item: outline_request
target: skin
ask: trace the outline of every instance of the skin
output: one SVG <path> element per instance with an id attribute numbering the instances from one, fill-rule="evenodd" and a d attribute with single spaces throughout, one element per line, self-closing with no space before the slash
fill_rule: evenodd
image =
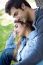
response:
<path id="1" fill-rule="evenodd" d="M 19 37 L 23 35 L 25 31 L 25 25 L 23 25 L 20 23 L 14 23 L 15 28 L 14 31 L 17 32 L 17 33 Z"/>
<path id="2" fill-rule="evenodd" d="M 23 21 L 25 23 L 27 21 L 34 21 L 35 19 L 35 11 L 33 9 L 26 6 L 24 5 L 26 4 L 22 4 L 21 7 L 23 9 L 18 8 L 18 9 L 14 7 L 11 8 L 10 13 L 14 18 L 16 18 L 15 22 L 18 21 L 16 22 L 20 21 Z"/>
<path id="3" fill-rule="evenodd" d="M 31 29 L 26 27 L 26 25 L 24 24 L 18 23 L 14 23 L 15 29 L 14 27 L 14 32 L 16 32 L 19 37 L 26 36 L 26 38 L 31 31 Z"/>

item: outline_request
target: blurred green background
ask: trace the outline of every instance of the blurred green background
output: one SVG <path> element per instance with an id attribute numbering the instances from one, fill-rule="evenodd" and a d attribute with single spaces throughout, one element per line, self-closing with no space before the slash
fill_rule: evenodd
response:
<path id="1" fill-rule="evenodd" d="M 5 47 L 6 41 L 9 37 L 9 36 L 12 31 L 14 26 L 12 22 L 11 24 L 12 21 L 7 18 L 9 18 L 5 13 L 3 9 L 1 10 L 0 11 L 0 57 Z M 11 64 L 11 65 L 14 64 L 13 60 Z"/>
<path id="2" fill-rule="evenodd" d="M 6 22 L 8 21 L 4 20 L 4 18 L 7 18 L 2 15 L 4 14 L 3 10 L 4 9 L 0 10 L 0 55 L 3 50 L 5 46 L 6 42 L 6 41 L 8 38 L 13 28 L 13 24 L 10 23 L 9 25 L 10 19 L 9 21 L 8 19 L 9 22 L 7 24 Z M 6 23 L 7 25 L 5 25 Z M 3 21 L 4 21 L 4 22 L 3 23 Z"/>

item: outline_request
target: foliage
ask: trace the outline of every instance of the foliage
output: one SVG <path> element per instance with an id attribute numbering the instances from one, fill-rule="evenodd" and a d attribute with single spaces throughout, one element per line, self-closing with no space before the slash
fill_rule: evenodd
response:
<path id="1" fill-rule="evenodd" d="M 3 50 L 5 46 L 6 40 L 7 40 L 12 29 L 13 29 L 13 25 L 11 24 L 7 25 L 9 26 L 1 26 L 0 24 L 0 52 L 3 51 Z"/>

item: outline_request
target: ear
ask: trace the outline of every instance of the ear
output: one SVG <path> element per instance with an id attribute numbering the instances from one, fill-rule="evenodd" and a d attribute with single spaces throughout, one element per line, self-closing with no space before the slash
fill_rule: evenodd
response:
<path id="1" fill-rule="evenodd" d="M 24 10 L 26 6 L 24 5 L 26 4 L 22 3 L 21 8 Z"/>

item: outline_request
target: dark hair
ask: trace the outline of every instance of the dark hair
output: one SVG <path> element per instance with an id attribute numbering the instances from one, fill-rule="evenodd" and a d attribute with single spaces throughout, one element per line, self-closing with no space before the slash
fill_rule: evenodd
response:
<path id="1" fill-rule="evenodd" d="M 23 3 L 27 6 L 31 8 L 30 4 L 25 0 L 10 0 L 6 3 L 5 8 L 5 12 L 10 14 L 10 9 L 13 7 L 22 9 L 21 8 L 21 4 Z"/>

